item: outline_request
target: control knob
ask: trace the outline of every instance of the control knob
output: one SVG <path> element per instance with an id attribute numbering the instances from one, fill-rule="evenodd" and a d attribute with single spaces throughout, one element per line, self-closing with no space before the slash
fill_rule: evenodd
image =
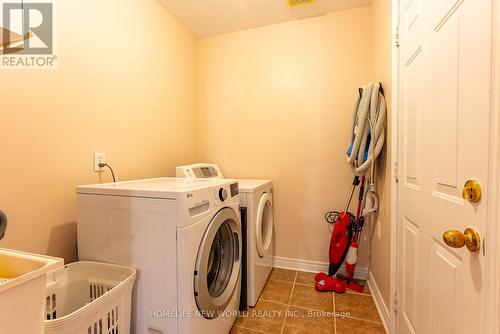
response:
<path id="1" fill-rule="evenodd" d="M 226 200 L 228 197 L 228 193 L 224 188 L 220 188 L 219 191 L 219 198 L 222 202 Z"/>

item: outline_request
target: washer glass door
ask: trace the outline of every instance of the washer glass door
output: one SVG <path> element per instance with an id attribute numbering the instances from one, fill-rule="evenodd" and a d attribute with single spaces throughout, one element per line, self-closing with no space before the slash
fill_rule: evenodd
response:
<path id="1" fill-rule="evenodd" d="M 205 318 L 213 319 L 219 316 L 225 311 L 235 292 L 238 284 L 241 262 L 241 226 L 238 215 L 231 208 L 224 208 L 217 213 L 210 223 L 206 231 L 199 249 L 196 263 L 194 287 L 195 287 L 195 299 L 199 310 Z"/>

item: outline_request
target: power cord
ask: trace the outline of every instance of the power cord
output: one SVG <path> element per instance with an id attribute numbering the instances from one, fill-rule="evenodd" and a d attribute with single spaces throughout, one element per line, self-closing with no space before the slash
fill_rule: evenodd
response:
<path id="1" fill-rule="evenodd" d="M 105 163 L 100 163 L 97 165 L 101 168 L 108 167 L 111 172 L 114 184 L 115 182 L 116 184 L 116 180 L 114 172 L 112 168 L 109 164 Z"/>
<path id="2" fill-rule="evenodd" d="M 331 233 L 333 231 L 334 225 L 337 221 L 340 215 L 340 212 L 336 211 L 330 211 L 325 214 L 325 218 L 326 222 L 330 225 L 328 227 Z"/>
<path id="3" fill-rule="evenodd" d="M 337 221 L 339 216 L 340 216 L 340 212 L 336 211 L 330 211 L 325 214 L 325 219 L 328 224 L 333 224 Z"/>
<path id="4" fill-rule="evenodd" d="M 329 226 L 330 231 L 332 231 L 335 223 L 339 221 L 341 216 L 341 212 L 335 211 L 330 211 L 325 214 L 325 219 Z M 365 222 L 365 218 L 362 216 L 358 219 L 352 215 L 349 216 L 351 216 L 350 223 L 350 227 L 353 232 L 360 232 L 364 229 L 363 228 Z"/>

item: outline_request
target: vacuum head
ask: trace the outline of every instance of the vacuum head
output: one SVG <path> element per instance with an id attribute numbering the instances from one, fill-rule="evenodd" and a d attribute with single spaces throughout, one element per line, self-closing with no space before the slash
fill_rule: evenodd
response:
<path id="1" fill-rule="evenodd" d="M 346 276 L 340 274 L 336 274 L 336 279 L 342 282 L 345 288 L 352 291 L 360 293 L 364 293 L 365 287 L 365 285 L 354 279 L 351 279 Z"/>
<path id="2" fill-rule="evenodd" d="M 340 280 L 335 277 L 331 277 L 324 273 L 320 273 L 316 275 L 315 280 L 316 280 L 315 289 L 319 292 L 329 292 L 344 293 L 346 292 L 346 288 L 344 282 Z"/>

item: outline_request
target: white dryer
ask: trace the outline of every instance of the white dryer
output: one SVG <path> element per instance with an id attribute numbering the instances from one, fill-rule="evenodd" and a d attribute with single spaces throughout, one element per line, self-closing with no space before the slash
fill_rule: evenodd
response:
<path id="1" fill-rule="evenodd" d="M 260 180 L 238 179 L 240 194 L 241 212 L 243 231 L 243 261 L 242 284 L 241 309 L 246 309 L 255 305 L 272 270 L 275 250 L 274 211 L 273 186 L 271 180 Z M 218 165 L 202 163 L 177 167 L 176 172 L 177 177 L 200 179 L 220 179 L 224 177 Z"/>
<path id="2" fill-rule="evenodd" d="M 241 259 L 242 249 L 238 186 L 236 180 L 213 180 L 207 181 L 172 178 L 154 179 L 77 187 L 78 215 L 78 246 L 80 259 L 116 263 L 138 268 L 138 277 L 134 291 L 133 316 L 133 334 L 196 334 L 200 333 L 215 334 L 229 333 L 237 313 L 239 305 Z"/>

